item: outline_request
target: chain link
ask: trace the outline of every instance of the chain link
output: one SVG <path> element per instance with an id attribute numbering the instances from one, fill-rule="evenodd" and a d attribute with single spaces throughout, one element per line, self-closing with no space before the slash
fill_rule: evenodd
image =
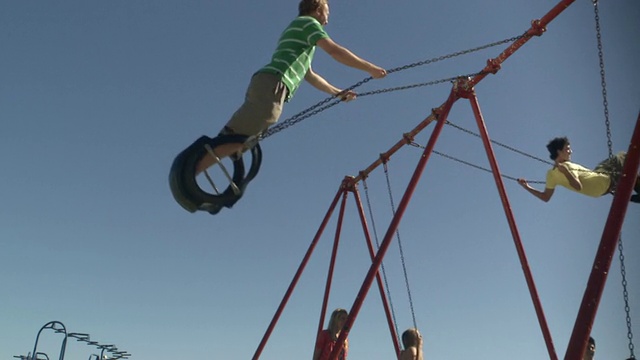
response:
<path id="1" fill-rule="evenodd" d="M 548 165 L 555 166 L 554 163 L 540 158 L 527 153 L 505 144 L 499 142 L 494 140 L 489 140 L 494 144 L 506 149 L 514 152 L 524 156 Z M 587 172 L 592 173 L 605 174 L 614 177 L 618 177 L 622 172 L 611 169 L 604 171 L 599 171 L 587 169 L 586 170 L 578 169 L 573 169 L 573 171 L 580 172 Z M 455 124 L 447 120 L 446 124 L 451 126 L 461 131 L 479 138 L 481 138 L 480 134 L 476 133 L 472 131 Z M 537 183 L 541 184 L 546 183 L 541 181 L 534 181 L 531 183 Z"/>
<path id="2" fill-rule="evenodd" d="M 386 292 L 396 333 L 397 336 L 399 333 L 395 311 L 393 304 L 389 285 L 384 264 L 384 260 L 381 263 L 381 269 L 383 277 Z M 380 249 L 380 244 L 374 217 L 373 214 L 373 209 L 370 200 L 368 188 L 365 177 L 362 181 L 365 193 L 366 200 L 375 240 L 377 249 Z"/>
<path id="3" fill-rule="evenodd" d="M 629 341 L 630 359 L 635 359 L 634 350 L 632 327 L 628 294 L 627 288 L 626 271 L 624 263 L 624 259 L 622 238 L 620 236 L 618 244 L 619 254 L 619 258 L 621 266 L 621 272 L 623 291 L 623 297 L 625 305 L 626 319 L 627 330 L 628 330 L 627 336 Z"/>
<path id="4" fill-rule="evenodd" d="M 460 163 L 468 166 L 490 173 L 494 173 L 491 169 L 474 164 L 435 150 L 431 151 L 440 156 Z M 504 178 L 517 182 L 518 179 L 515 177 L 503 174 L 499 174 Z M 409 145 L 419 148 L 424 149 L 426 147 L 415 142 L 411 142 Z M 545 181 L 528 181 L 528 183 L 535 184 L 545 184 Z"/>
<path id="5" fill-rule="evenodd" d="M 607 95 L 604 60 L 602 40 L 601 33 L 600 20 L 597 0 L 593 0 L 595 17 L 596 34 L 597 38 L 597 43 L 599 62 L 601 82 L 603 100 L 603 104 L 607 139 L 607 144 L 608 148 L 609 158 L 613 157 L 612 142 L 612 138 L 610 126 L 610 121 L 609 116 Z"/>
<path id="6" fill-rule="evenodd" d="M 314 105 L 298 113 L 270 128 L 259 136 L 259 140 L 262 140 L 294 125 L 301 121 L 326 110 L 340 103 L 339 95 L 328 97 Z M 420 66 L 429 64 L 467 54 L 518 40 L 522 38 L 532 36 L 525 33 L 525 34 L 517 36 L 469 49 L 406 65 L 387 70 L 388 74 Z M 359 94 L 361 96 L 372 95 L 424 86 L 440 84 L 441 83 L 454 80 L 459 77 L 454 77 L 425 83 L 393 88 L 385 89 Z M 343 92 L 350 91 L 357 88 L 373 79 L 372 77 L 368 77 L 347 88 Z M 467 75 L 468 76 L 478 75 L 484 73 L 480 72 L 475 74 Z"/>
<path id="7" fill-rule="evenodd" d="M 388 70 L 387 72 L 391 73 L 400 71 L 415 67 L 433 63 L 448 59 L 478 51 L 511 42 L 513 42 L 525 37 L 531 37 L 525 33 L 525 34 L 517 36 L 473 48 L 456 52 L 438 57 L 426 60 L 413 63 Z"/>
<path id="8" fill-rule="evenodd" d="M 436 85 L 447 82 L 452 82 L 460 78 L 467 78 L 482 75 L 487 73 L 482 71 L 476 73 L 461 75 L 456 76 L 427 82 L 389 88 L 375 90 L 358 94 L 358 97 L 362 97 L 371 95 L 375 95 L 385 93 L 410 89 L 420 87 Z"/>
<path id="9" fill-rule="evenodd" d="M 411 293 L 406 265 L 402 243 L 400 235 L 399 227 L 396 230 L 396 235 L 401 261 L 404 277 L 412 318 L 414 328 L 418 329 Z M 383 164 L 391 207 L 392 209 L 392 213 L 395 217 L 396 211 L 390 180 L 387 163 L 386 160 Z"/>
<path id="10" fill-rule="evenodd" d="M 593 0 L 598 53 L 603 101 L 604 114 L 609 158 L 613 158 L 612 139 L 608 107 L 605 70 L 600 21 L 598 5 L 598 0 Z M 633 336 L 631 320 L 625 267 L 623 249 L 622 238 L 620 238 L 618 243 L 619 257 L 621 270 L 623 293 L 623 297 L 625 305 L 627 332 L 627 337 L 629 341 L 630 359 L 635 359 L 634 351 Z"/>
<path id="11" fill-rule="evenodd" d="M 554 165 L 554 163 L 529 154 L 517 149 L 505 144 L 499 142 L 494 140 L 491 140 L 492 143 L 506 149 L 517 153 L 548 165 Z M 446 124 L 451 126 L 461 131 L 474 136 L 481 138 L 479 134 L 471 131 L 453 123 L 447 120 Z"/>

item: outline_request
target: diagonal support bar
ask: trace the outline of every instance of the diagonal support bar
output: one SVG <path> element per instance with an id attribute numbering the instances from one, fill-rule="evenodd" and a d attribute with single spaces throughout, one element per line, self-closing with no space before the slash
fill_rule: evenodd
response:
<path id="1" fill-rule="evenodd" d="M 390 309 L 389 301 L 385 293 L 385 288 L 379 272 L 376 275 L 376 280 L 379 290 L 381 299 L 387 320 L 395 352 L 398 357 L 400 354 L 400 347 L 398 334 L 397 334 L 395 324 L 392 313 Z M 355 199 L 358 212 L 362 225 L 368 249 L 372 262 L 375 260 L 375 251 L 369 230 L 364 210 L 357 187 L 354 186 L 352 190 Z"/>
<path id="2" fill-rule="evenodd" d="M 398 206 L 397 212 L 393 217 L 375 258 L 356 297 L 355 301 L 351 308 L 343 329 L 337 341 L 338 344 L 343 343 L 347 337 L 363 304 L 364 300 L 379 269 L 382 261 L 388 249 L 401 220 L 415 190 L 429 158 L 445 123 L 449 112 L 456 99 L 456 94 L 452 90 L 435 127 L 429 141 L 420 159 L 403 196 Z M 341 347 L 335 347 L 329 358 L 336 360 Z"/>
<path id="3" fill-rule="evenodd" d="M 487 155 L 495 182 L 498 189 L 504 210 L 523 271 L 530 294 L 543 335 L 546 344 L 550 359 L 554 360 L 558 359 L 553 343 L 551 335 L 533 278 L 521 239 L 509 201 L 491 143 L 475 92 L 472 88 L 466 95 L 470 101 Z"/>
<path id="4" fill-rule="evenodd" d="M 327 310 L 328 302 L 330 294 L 336 259 L 338 251 L 343 221 L 348 193 L 345 189 L 342 193 L 342 199 L 337 222 L 331 257 L 329 265 L 325 287 L 325 289 L 318 327 L 316 335 L 316 342 L 322 330 Z M 345 181 L 343 182 L 343 190 L 344 188 Z"/>
<path id="5" fill-rule="evenodd" d="M 606 281 L 607 277 L 620 235 L 630 197 L 635 183 L 639 168 L 640 158 L 640 114 L 639 114 L 628 150 L 622 174 L 615 194 L 612 203 L 592 269 L 567 349 L 565 360 L 581 360 L 584 354 Z"/>
<path id="6" fill-rule="evenodd" d="M 289 299 L 315 248 L 324 231 L 329 220 L 335 208 L 340 197 L 345 191 L 342 185 L 336 194 L 317 232 L 306 253 L 283 298 L 258 347 L 252 358 L 254 360 L 258 360 L 267 342 Z"/>
<path id="7" fill-rule="evenodd" d="M 474 87 L 490 73 L 495 74 L 500 69 L 501 64 L 534 36 L 539 36 L 546 31 L 546 26 L 576 0 L 564 0 L 561 1 L 539 20 L 535 20 L 531 22 L 531 27 L 526 31 L 524 36 L 513 43 L 497 57 L 487 61 L 487 66 L 476 76 L 471 80 L 471 86 Z"/>

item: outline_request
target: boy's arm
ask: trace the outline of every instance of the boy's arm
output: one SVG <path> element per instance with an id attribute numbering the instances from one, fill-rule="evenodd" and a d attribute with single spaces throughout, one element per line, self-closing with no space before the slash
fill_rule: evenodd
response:
<path id="1" fill-rule="evenodd" d="M 363 59 L 362 59 L 343 46 L 339 45 L 329 38 L 324 38 L 317 41 L 317 45 L 338 62 L 351 67 L 362 70 L 370 74 L 374 78 L 381 78 L 386 76 L 386 70 Z"/>
<path id="2" fill-rule="evenodd" d="M 321 76 L 314 72 L 311 66 L 305 75 L 305 80 L 317 89 L 332 95 L 337 95 L 344 91 L 336 87 L 331 84 Z M 339 97 L 344 101 L 348 101 L 352 100 L 356 98 L 356 93 L 352 91 L 348 91 L 343 94 Z"/>
<path id="3" fill-rule="evenodd" d="M 558 164 L 557 167 L 560 172 L 567 178 L 571 186 L 575 189 L 579 191 L 582 190 L 582 185 L 579 179 L 563 164 Z"/>
<path id="4" fill-rule="evenodd" d="M 522 179 L 517 179 L 518 182 L 523 188 L 536 197 L 545 202 L 548 202 L 551 198 L 554 192 L 554 189 L 546 188 L 545 186 L 544 192 L 536 189 L 532 187 L 528 184 L 526 180 Z"/>

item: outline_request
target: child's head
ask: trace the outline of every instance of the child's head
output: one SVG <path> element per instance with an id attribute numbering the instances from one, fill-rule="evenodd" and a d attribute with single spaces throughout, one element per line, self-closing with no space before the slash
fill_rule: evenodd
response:
<path id="1" fill-rule="evenodd" d="M 410 347 L 416 347 L 420 346 L 422 341 L 422 337 L 418 330 L 414 328 L 410 328 L 403 332 L 402 337 L 402 342 L 405 349 L 409 348 Z"/>
<path id="2" fill-rule="evenodd" d="M 345 321 L 348 316 L 347 310 L 340 308 L 336 308 L 332 313 L 329 321 L 328 328 L 331 332 L 336 333 L 340 331 L 344 325 Z"/>
<path id="3" fill-rule="evenodd" d="M 564 146 L 570 143 L 567 137 L 557 137 L 553 139 L 546 145 L 546 147 L 550 154 L 550 158 L 553 160 L 556 160 L 559 151 L 563 150 Z"/>

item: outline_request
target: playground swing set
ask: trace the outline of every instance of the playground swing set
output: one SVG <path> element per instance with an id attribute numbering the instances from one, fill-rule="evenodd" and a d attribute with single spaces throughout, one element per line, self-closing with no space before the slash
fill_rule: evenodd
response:
<path id="1" fill-rule="evenodd" d="M 353 195 L 372 262 L 349 313 L 336 344 L 343 343 L 352 327 L 374 279 L 378 284 L 396 355 L 400 350 L 394 312 L 390 305 L 388 287 L 385 294 L 381 270 L 387 283 L 382 261 L 395 235 L 399 246 L 414 326 L 417 327 L 399 232 L 399 225 L 428 161 L 433 153 L 492 173 L 497 187 L 550 359 L 558 359 L 537 291 L 502 178 L 517 180 L 502 174 L 495 157 L 492 143 L 544 162 L 545 161 L 490 139 L 475 91 L 475 86 L 489 74 L 495 74 L 501 69 L 501 64 L 534 36 L 541 36 L 546 30 L 546 26 L 576 0 L 562 0 L 540 19 L 531 22 L 531 27 L 522 35 L 497 42 L 389 70 L 389 74 L 503 44 L 511 44 L 495 58 L 488 60 L 486 66 L 477 73 L 423 83 L 358 94 L 364 96 L 448 82 L 454 83 L 449 96 L 441 106 L 433 109 L 431 114 L 369 166 L 354 176 L 345 177 L 288 288 L 253 357 L 258 360 L 299 279 L 340 199 L 341 203 L 318 331 L 324 322 L 347 197 Z M 239 200 L 248 184 L 258 173 L 262 156 L 259 145 L 260 141 L 294 124 L 319 113 L 339 103 L 340 99 L 330 97 L 271 128 L 257 138 L 223 135 L 213 138 L 203 136 L 177 156 L 170 171 L 170 186 L 175 199 L 182 207 L 191 212 L 200 210 L 215 214 L 225 207 L 230 208 Z M 614 194 L 610 210 L 565 355 L 564 360 L 582 360 L 585 352 L 617 243 L 618 245 L 629 342 L 630 359 L 635 359 L 621 232 L 626 212 L 640 164 L 640 113 L 631 139 L 618 187 Z M 233 158 L 233 175 L 228 172 L 222 161 L 217 161 L 230 184 L 224 191 L 219 191 L 207 173 L 206 177 L 214 189 L 215 195 L 202 190 L 195 179 L 195 165 L 207 152 L 215 157 L 215 147 L 227 143 L 243 143 L 247 153 L 251 154 L 250 169 L 246 177 L 242 156 Z M 393 212 L 393 216 L 380 244 L 374 222 L 373 227 L 377 247 L 373 245 L 368 223 L 357 186 L 359 182 L 363 183 L 372 223 L 373 217 L 366 180 L 370 173 L 380 165 L 384 166 Z M 448 124 L 481 138 L 490 164 L 489 170 L 435 151 L 434 148 L 443 127 Z M 424 150 L 396 210 L 391 192 L 387 164 L 392 155 L 407 144 Z M 469 100 L 479 133 L 474 133 L 450 123 L 447 118 L 454 103 L 462 99 Z M 609 156 L 613 156 L 598 8 L 597 0 L 593 0 L 595 15 Z M 415 136 L 432 123 L 434 127 L 427 143 L 424 147 L 414 142 Z M 372 79 L 367 78 L 347 89 L 351 91 Z M 338 359 L 340 347 L 335 347 L 330 359 Z"/>

